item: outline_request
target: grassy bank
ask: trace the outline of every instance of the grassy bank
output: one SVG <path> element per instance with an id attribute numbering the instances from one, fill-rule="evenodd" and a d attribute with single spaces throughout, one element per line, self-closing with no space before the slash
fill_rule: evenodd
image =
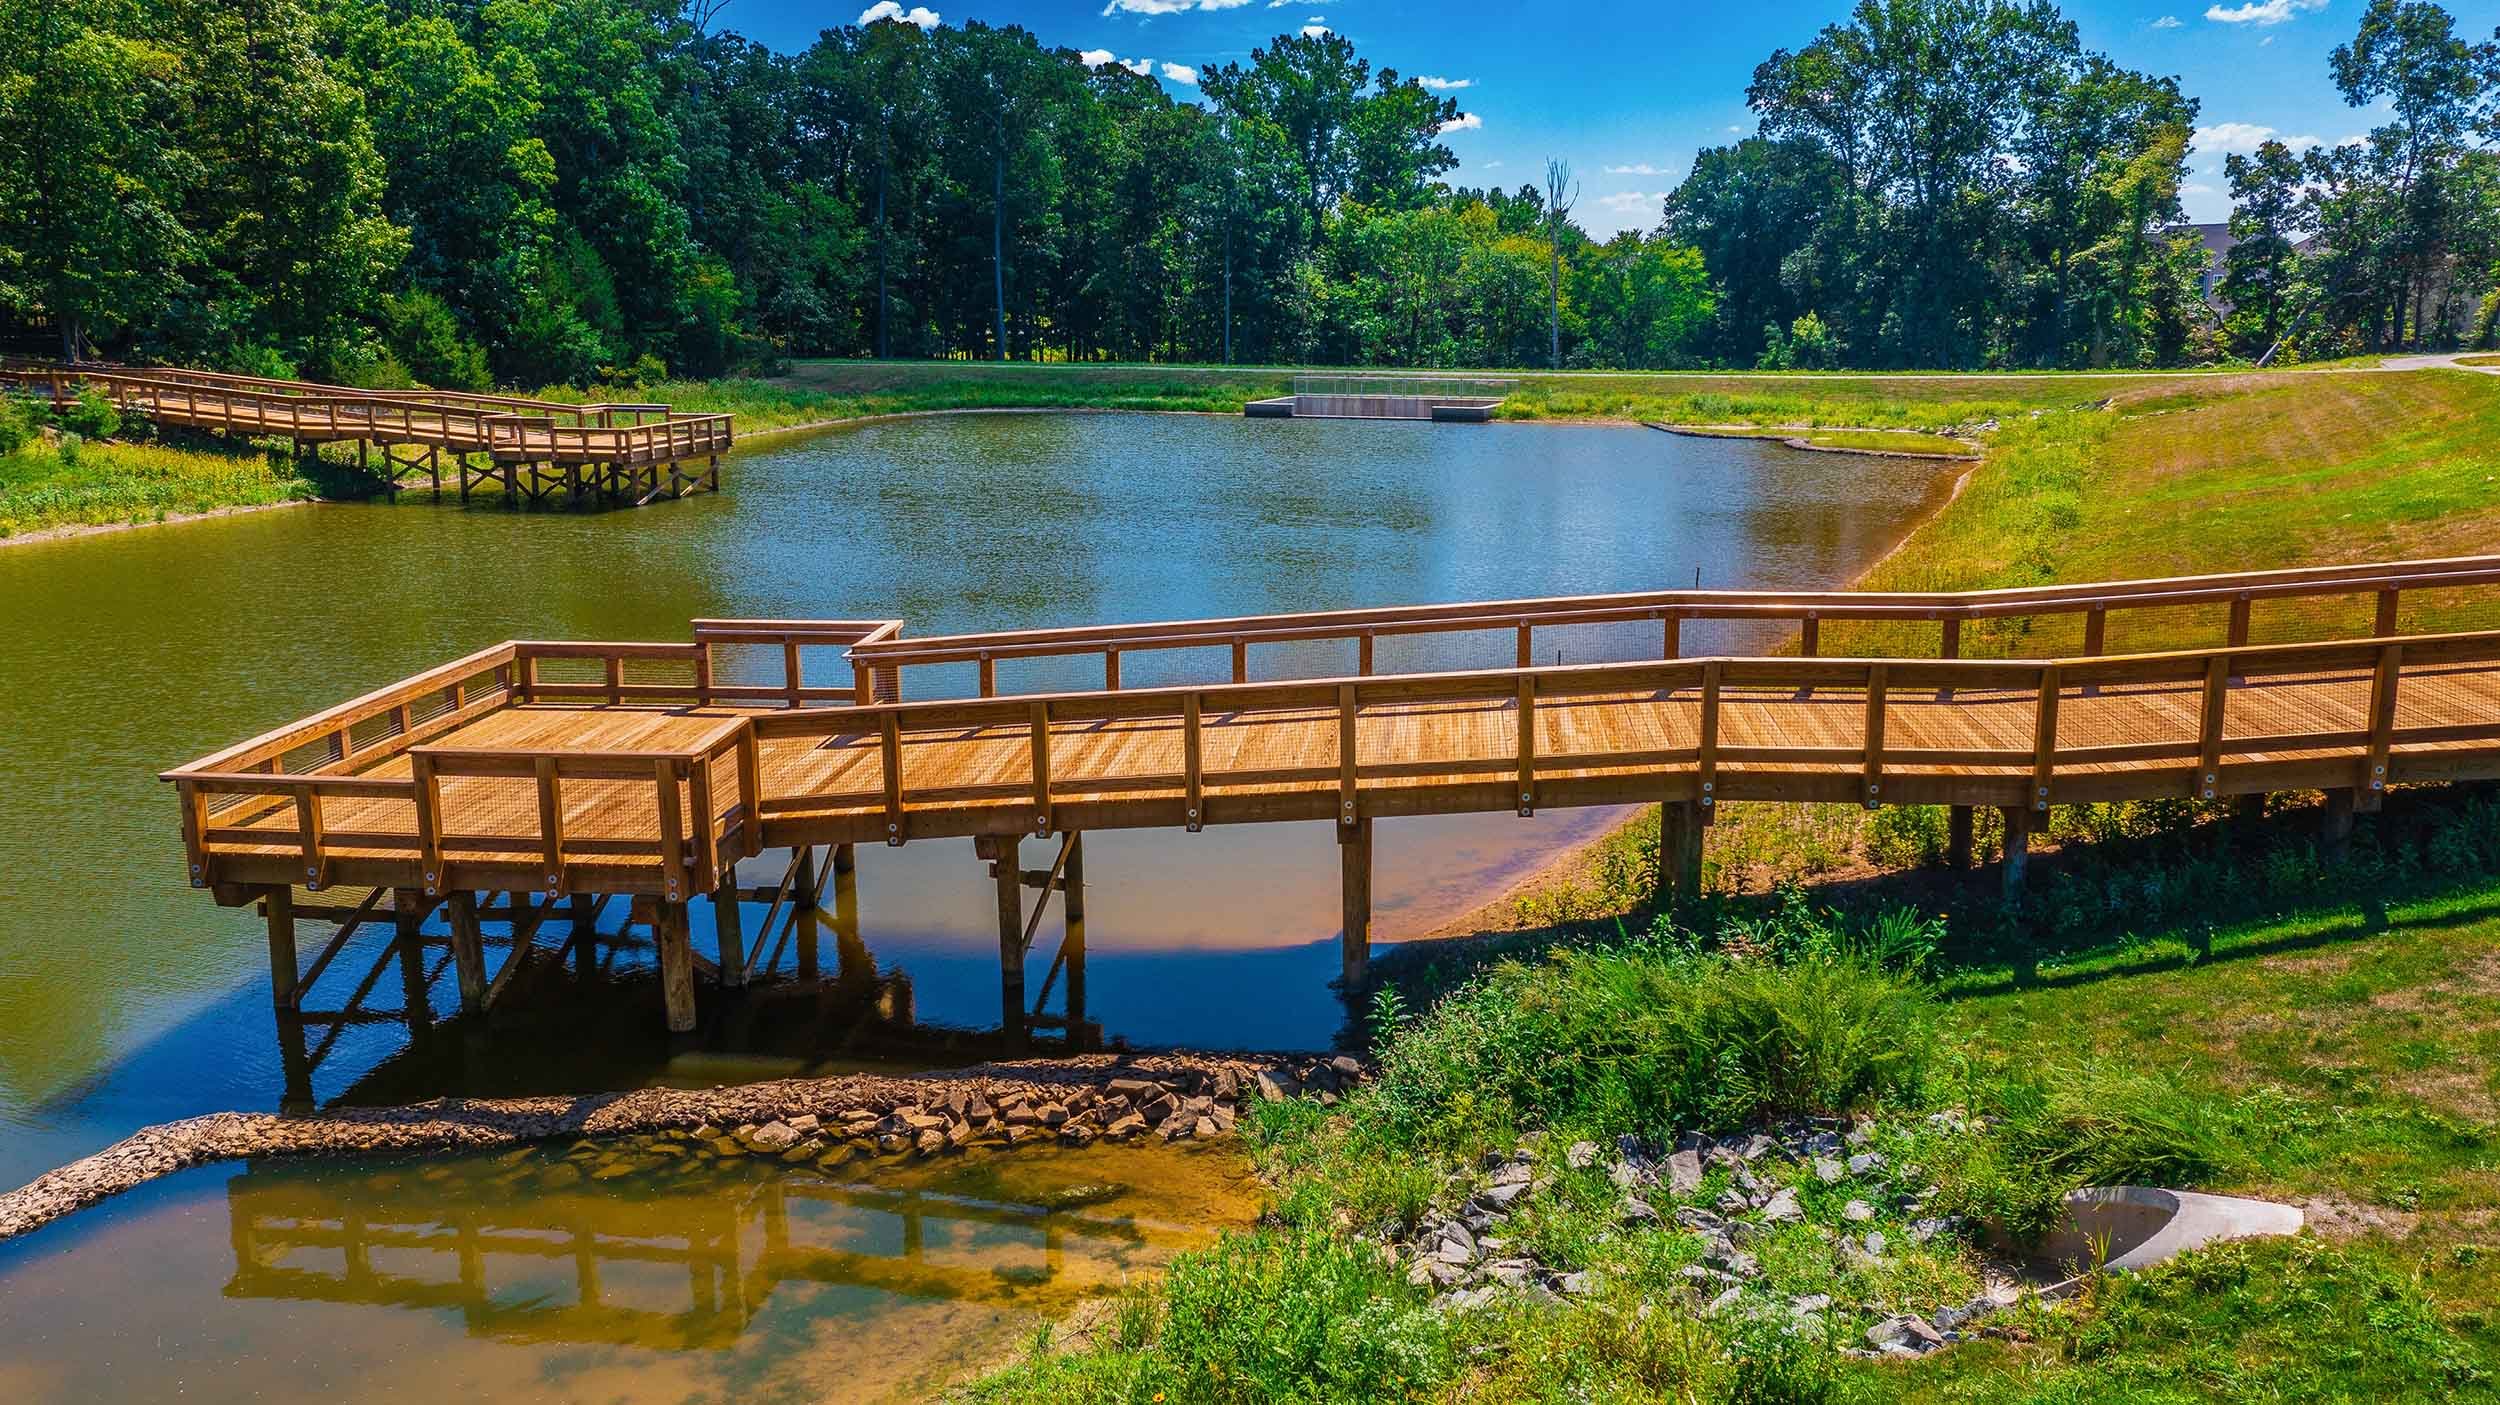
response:
<path id="1" fill-rule="evenodd" d="M 0 539 L 58 528 L 158 522 L 179 515 L 308 499 L 318 495 L 316 485 L 297 475 L 291 463 L 250 445 L 130 443 L 105 440 L 33 438 L 0 458 Z"/>
<path id="2" fill-rule="evenodd" d="M 1037 1352 L 975 1393 L 988 1400 L 1680 1399 L 1685 1401 L 2491 1399 L 2500 1391 L 2500 861 L 2500 803 L 2454 802 L 2364 830 L 2344 866 L 2319 865 L 2265 916 L 2145 923 L 2029 961 L 1955 958 L 1987 940 L 1868 893 L 1837 911 L 1793 894 L 1709 907 L 1647 930 L 1601 922 L 1407 967 L 1377 1010 L 1379 1080 L 1339 1108 L 1296 1101 L 1262 1110 L 1257 1153 L 1276 1186 L 1267 1227 L 1177 1265 L 1165 1287 L 1140 1294 L 1084 1350 Z M 1965 1301 L 1988 1274 L 1979 1225 L 2036 1226 L 2066 1189 L 2096 1182 L 2191 1186 L 2303 1203 L 2312 1227 L 2302 1239 L 2212 1248 L 2143 1275 L 2093 1280 L 2065 1307 L 2019 1301 L 1918 1361 L 1860 1360 L 1871 1325 Z M 1661 1219 L 1627 1219 L 1613 1169 L 1615 1138 L 1740 1131 L 1801 1114 L 1846 1118 L 1885 1164 L 1823 1171 L 1773 1159 L 1763 1178 L 1795 1194 L 1798 1216 L 1740 1241 L 1753 1263 L 1731 1281 L 1694 1210 L 1725 1210 L 1734 1173 L 1717 1166 L 1690 1192 L 1637 1191 Z M 1563 1297 L 1523 1289 L 1475 1304 L 1414 1280 L 1413 1231 L 1483 1192 L 1487 1170 L 1525 1139 L 1537 1176 L 1487 1250 L 1578 1274 Z M 2303 832 L 2248 834 L 2242 860 L 2307 852 Z"/>

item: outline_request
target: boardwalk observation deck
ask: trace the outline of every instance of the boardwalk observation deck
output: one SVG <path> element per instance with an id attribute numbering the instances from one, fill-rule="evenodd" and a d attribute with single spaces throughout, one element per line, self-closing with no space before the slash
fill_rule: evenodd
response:
<path id="1" fill-rule="evenodd" d="M 663 404 L 580 404 L 434 390 L 387 391 L 171 368 L 0 363 L 0 388 L 41 396 L 63 408 L 90 392 L 157 423 L 259 438 L 287 438 L 300 450 L 337 441 L 357 444 L 358 467 L 393 496 L 421 475 L 438 496 L 443 490 L 445 458 L 464 502 L 478 485 L 497 484 L 512 502 L 545 502 L 560 492 L 572 503 L 598 499 L 637 505 L 719 487 L 719 458 L 733 446 L 730 415 L 685 414 Z"/>
<path id="2" fill-rule="evenodd" d="M 2338 824 L 2400 782 L 2500 777 L 2500 626 L 2500 556 L 1954 594 L 1657 592 L 909 638 L 898 621 L 695 621 L 691 643 L 503 642 L 175 770 L 190 881 L 234 905 L 337 884 L 396 890 L 395 908 L 449 907 L 465 1004 L 487 991 L 473 915 L 480 895 L 634 894 L 651 905 L 672 1028 L 695 1023 L 685 904 L 712 898 L 725 973 L 740 970 L 737 861 L 788 849 L 781 894 L 804 890 L 816 847 L 971 836 L 999 883 L 1004 1027 L 1021 1029 L 1023 964 L 1041 913 L 1023 909 L 1023 886 L 1081 901 L 1080 837 L 1086 830 L 1327 820 L 1341 841 L 1346 976 L 1360 977 L 1369 945 L 1371 828 L 1381 818 L 1636 803 L 1665 805 L 1663 886 L 1696 887 L 1701 831 L 1724 800 L 1949 805 L 1965 863 L 1974 806 L 2004 812 L 2006 884 L 2019 886 L 2030 833 L 2052 804 L 2324 790 Z M 1421 673 L 1378 672 L 1379 641 L 1473 630 L 1514 637 L 1512 667 Z M 1654 658 L 1537 666 L 1540 641 L 1584 625 L 1656 629 Z M 1253 681 L 1250 651 L 1335 643 L 1353 656 L 1337 676 Z M 1001 688 L 1000 668 L 1069 658 L 1099 662 L 1100 688 L 1036 694 Z M 1229 671 L 1203 683 L 1124 688 L 1124 657 L 1185 650 Z M 1688 628 L 1730 624 L 1784 632 L 1796 653 L 1685 655 Z M 1918 655 L 1826 657 L 1825 630 L 1883 629 Z M 906 700 L 906 683 L 944 669 L 970 674 L 979 696 Z M 2150 628 L 2214 642 L 2158 652 L 2112 652 L 2109 640 Z M 1971 629 L 1997 644 L 2051 641 L 2053 657 L 1962 658 Z M 725 649 L 763 650 L 762 681 L 727 682 L 714 656 Z M 293 938 L 271 921 L 280 1004 L 294 992 Z M 802 654 L 839 650 L 847 683 L 810 682 Z M 1049 870 L 1018 868 L 1020 839 L 1057 835 Z"/>

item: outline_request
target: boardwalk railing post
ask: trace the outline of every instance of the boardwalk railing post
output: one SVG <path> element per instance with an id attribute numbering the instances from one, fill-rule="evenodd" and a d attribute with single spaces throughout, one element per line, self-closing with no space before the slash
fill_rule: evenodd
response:
<path id="1" fill-rule="evenodd" d="M 1869 811 L 1880 807 L 1881 799 L 1887 706 L 1887 669 L 1882 662 L 1869 665 L 1865 696 L 1864 739 L 1861 802 Z"/>
<path id="2" fill-rule="evenodd" d="M 2369 729 L 2366 751 L 2355 791 L 2357 806 L 2362 812 L 2376 812 L 2381 808 L 2388 779 L 2392 738 L 2397 708 L 2397 693 L 2404 649 L 2402 644 L 2388 644 L 2381 647 L 2373 676 L 2368 718 Z"/>
<path id="3" fill-rule="evenodd" d="M 2062 680 L 2061 668 L 2053 664 L 2043 668 L 2038 684 L 2039 692 L 2035 713 L 2034 740 L 2034 760 L 2027 809 L 2045 814 L 2051 802 Z"/>

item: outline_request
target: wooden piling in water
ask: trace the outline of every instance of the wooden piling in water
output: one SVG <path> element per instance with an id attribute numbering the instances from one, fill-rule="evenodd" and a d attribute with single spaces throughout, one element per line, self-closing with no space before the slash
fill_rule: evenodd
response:
<path id="1" fill-rule="evenodd" d="M 698 1025 L 687 903 L 663 900 L 655 903 L 653 924 L 657 943 L 667 1029 L 672 1033 L 691 1033 Z"/>
<path id="2" fill-rule="evenodd" d="M 444 901 L 451 930 L 451 942 L 462 1013 L 474 1014 L 482 1010 L 487 983 L 484 968 L 483 947 L 474 894 L 463 888 L 446 893 Z"/>
<path id="3" fill-rule="evenodd" d="M 1358 989 L 1367 978 L 1372 915 L 1373 821 L 1366 816 L 1350 824 L 1339 824 L 1337 836 L 1340 848 L 1342 909 L 1341 950 L 1341 981 L 1349 994 Z"/>
<path id="4" fill-rule="evenodd" d="M 271 982 L 274 1007 L 281 1011 L 291 1011 L 298 1007 L 299 964 L 291 886 L 270 886 L 264 896 L 263 905 L 271 963 Z"/>
<path id="5" fill-rule="evenodd" d="M 1001 972 L 1002 1039 L 1009 1054 L 1024 1053 L 1028 1044 L 1028 1023 L 1025 1005 L 1025 967 L 1023 943 L 1022 875 L 1018 865 L 1019 836 L 1011 834 L 994 837 L 991 846 L 997 902 Z"/>

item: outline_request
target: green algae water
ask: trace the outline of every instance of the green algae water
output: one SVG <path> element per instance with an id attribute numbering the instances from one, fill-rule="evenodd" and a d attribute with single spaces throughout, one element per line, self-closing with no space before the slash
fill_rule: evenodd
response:
<path id="1" fill-rule="evenodd" d="M 172 800 L 154 772 L 504 637 L 683 639 L 692 616 L 904 617 L 915 633 L 1692 585 L 1794 587 L 1845 583 L 1883 553 L 1950 485 L 1938 466 L 1593 425 L 1444 426 L 1129 415 L 932 417 L 759 445 L 728 465 L 726 494 L 639 510 L 580 515 L 427 502 L 297 508 L 0 549 L 0 1182 L 14 1185 L 148 1123 L 218 1109 L 274 1110 L 306 1063 L 310 1102 L 397 1101 L 449 1092 L 583 1091 L 825 1070 L 872 1053 L 856 1036 L 869 1008 L 769 982 L 740 1002 L 702 986 L 704 1029 L 691 1047 L 664 1042 L 646 958 L 628 951 L 571 980 L 530 968 L 485 1027 L 424 1044 L 394 1020 L 347 1024 L 283 1049 L 273 1028 L 260 923 L 188 889 L 180 868 Z M 1088 837 L 1090 1010 L 1109 1038 L 1253 1050 L 1325 1047 L 1348 1015 L 1326 984 L 1336 970 L 1337 858 L 1327 824 Z M 907 1022 L 936 1032 L 996 1023 L 995 895 L 968 842 L 861 851 L 842 954 L 852 990 L 911 990 Z M 1452 920 L 1608 823 L 1605 811 L 1384 822 L 1377 836 L 1375 920 L 1384 939 L 1421 934 Z M 1381 641 L 1381 670 L 1508 665 L 1513 642 L 1502 632 Z M 1654 655 L 1654 629 L 1594 626 L 1552 632 L 1565 662 Z M 376 956 L 370 933 L 348 946 L 306 997 L 307 1009 L 343 1007 Z M 1346 672 L 1352 658 L 1312 645 L 1254 652 L 1254 677 Z M 1173 681 L 1191 659 L 1149 654 L 1130 660 L 1131 684 Z M 447 976 L 409 1006 L 421 1024 L 451 1010 Z M 1057 933 L 1046 925 L 1028 981 L 1038 988 Z M 372 1004 L 397 1004 L 398 977 L 386 971 Z M 908 1057 L 963 1060 L 934 1039 Z M 1727 642 L 1693 626 L 1688 651 Z"/>
<path id="2" fill-rule="evenodd" d="M 18 1405 L 157 1400 L 281 1402 L 507 1400 L 616 1403 L 922 1400 L 1024 1348 L 1037 1330 L 1116 1293 L 1255 1214 L 1257 1189 L 1237 1148 L 1185 1144 L 977 1150 L 939 1160 L 803 1162 L 718 1157 L 688 1139 L 649 1138 L 426 1161 L 246 1164 L 184 1172 L 0 1251 L 0 1398 Z"/>

